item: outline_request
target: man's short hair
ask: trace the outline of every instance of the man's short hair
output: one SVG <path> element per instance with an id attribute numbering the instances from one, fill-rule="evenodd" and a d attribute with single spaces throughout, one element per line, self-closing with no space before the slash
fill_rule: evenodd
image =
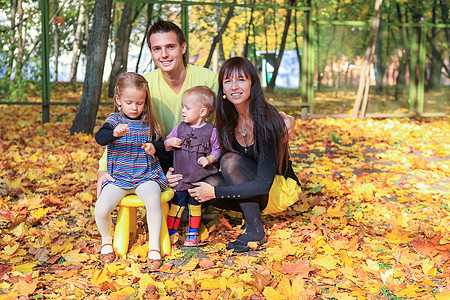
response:
<path id="1" fill-rule="evenodd" d="M 149 48 L 151 51 L 151 46 L 150 39 L 151 35 L 157 33 L 164 33 L 171 32 L 173 31 L 176 35 L 179 43 L 181 47 L 183 43 L 186 43 L 186 39 L 184 34 L 180 27 L 173 23 L 169 21 L 165 21 L 160 19 L 158 19 L 150 28 L 146 35 L 146 40 Z M 186 54 L 183 54 L 183 62 L 185 66 L 187 65 L 187 61 Z"/>

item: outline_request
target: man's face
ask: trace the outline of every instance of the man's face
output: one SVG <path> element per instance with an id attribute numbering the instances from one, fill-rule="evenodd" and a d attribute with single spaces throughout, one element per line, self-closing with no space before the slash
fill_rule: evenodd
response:
<path id="1" fill-rule="evenodd" d="M 184 67 L 183 60 L 183 55 L 186 51 L 186 42 L 180 45 L 175 32 L 171 31 L 169 32 L 159 33 L 155 33 L 150 36 L 151 51 L 152 57 L 158 67 L 164 72 L 168 72 L 177 71 Z"/>

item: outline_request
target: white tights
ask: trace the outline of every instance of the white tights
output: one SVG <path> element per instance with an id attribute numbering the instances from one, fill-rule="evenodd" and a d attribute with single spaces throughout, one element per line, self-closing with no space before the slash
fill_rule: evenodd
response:
<path id="1" fill-rule="evenodd" d="M 102 245 L 108 244 L 112 244 L 112 226 L 111 213 L 123 197 L 132 193 L 136 193 L 142 200 L 146 207 L 146 215 L 148 227 L 149 239 L 149 250 L 154 249 L 160 251 L 159 241 L 162 221 L 161 198 L 161 193 L 160 186 L 154 181 L 148 181 L 136 187 L 135 191 L 125 191 L 112 183 L 107 184 L 103 189 L 95 205 L 95 220 L 102 238 Z M 155 259 L 161 258 L 160 253 L 153 251 L 148 253 L 148 258 Z M 113 251 L 111 246 L 106 246 L 102 248 L 102 254 L 106 254 Z"/>

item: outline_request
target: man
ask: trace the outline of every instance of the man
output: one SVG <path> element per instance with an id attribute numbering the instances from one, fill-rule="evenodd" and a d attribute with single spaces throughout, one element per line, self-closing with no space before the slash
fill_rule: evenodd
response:
<path id="1" fill-rule="evenodd" d="M 147 42 L 153 59 L 158 69 L 150 72 L 144 75 L 147 80 L 149 85 L 150 93 L 156 114 L 165 128 L 166 134 L 170 132 L 176 125 L 182 121 L 181 110 L 181 98 L 184 91 L 194 86 L 201 85 L 205 85 L 211 88 L 216 93 L 218 89 L 217 80 L 217 74 L 208 69 L 199 66 L 189 65 L 185 54 L 187 45 L 185 37 L 181 29 L 173 23 L 168 21 L 158 20 L 151 27 L 146 36 Z M 175 171 L 172 167 L 171 156 L 169 152 L 167 156 L 159 156 L 162 168 L 167 174 L 167 179 L 171 187 L 176 186 L 178 182 L 181 178 L 181 174 L 171 174 Z M 100 161 L 100 166 L 97 175 L 97 196 L 101 191 L 104 180 L 114 180 L 106 171 L 106 150 Z M 293 130 L 295 125 L 295 119 L 282 113 L 281 113 L 290 134 Z"/>

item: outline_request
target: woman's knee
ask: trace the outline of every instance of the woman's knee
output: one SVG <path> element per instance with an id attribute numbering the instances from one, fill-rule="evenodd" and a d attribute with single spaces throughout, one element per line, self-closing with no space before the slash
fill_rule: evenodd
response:
<path id="1" fill-rule="evenodd" d="M 235 168 L 237 168 L 241 159 L 241 155 L 237 153 L 232 152 L 228 152 L 223 155 L 220 160 L 220 165 L 223 172 L 227 172 L 232 170 Z"/>

